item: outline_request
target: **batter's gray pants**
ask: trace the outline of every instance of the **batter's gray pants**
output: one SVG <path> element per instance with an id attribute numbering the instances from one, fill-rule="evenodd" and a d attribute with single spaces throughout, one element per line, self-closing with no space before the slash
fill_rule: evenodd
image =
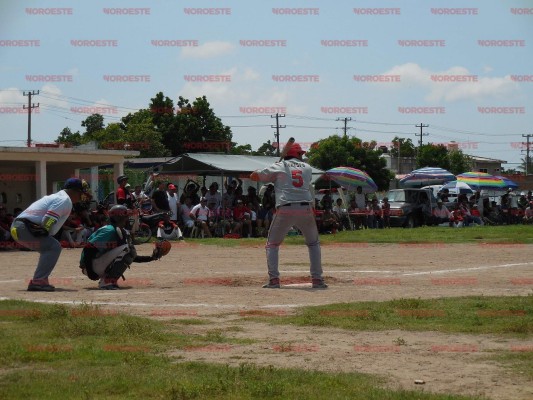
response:
<path id="1" fill-rule="evenodd" d="M 268 234 L 266 249 L 268 272 L 270 279 L 280 277 L 278 266 L 279 260 L 279 247 L 283 241 L 291 227 L 295 226 L 301 231 L 305 238 L 305 242 L 308 247 L 310 262 L 310 273 L 312 278 L 318 279 L 322 279 L 321 252 L 318 231 L 313 210 L 310 205 L 302 205 L 299 203 L 292 203 L 291 206 L 283 206 L 278 208 L 273 217 Z"/>
<path id="2" fill-rule="evenodd" d="M 22 221 L 14 221 L 11 228 L 16 228 L 16 241 L 23 246 L 40 253 L 38 263 L 32 280 L 47 279 L 53 270 L 58 260 L 62 250 L 61 244 L 53 236 L 36 237 L 30 232 Z"/>

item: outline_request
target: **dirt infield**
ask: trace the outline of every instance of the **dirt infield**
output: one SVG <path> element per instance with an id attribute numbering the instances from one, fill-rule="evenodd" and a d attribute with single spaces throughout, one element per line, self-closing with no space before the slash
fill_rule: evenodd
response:
<path id="1" fill-rule="evenodd" d="M 374 300 L 379 301 L 403 298 L 430 298 L 472 295 L 525 295 L 533 293 L 533 245 L 515 244 L 342 244 L 322 246 L 324 274 L 330 287 L 326 290 L 312 290 L 309 283 L 307 249 L 303 246 L 283 246 L 280 255 L 283 288 L 279 290 L 267 290 L 260 287 L 266 280 L 264 245 L 228 247 L 201 245 L 188 241 L 175 244 L 171 253 L 162 261 L 136 265 L 127 273 L 123 291 L 96 291 L 96 283 L 80 274 L 78 264 L 80 249 L 64 250 L 50 281 L 59 289 L 53 293 L 31 293 L 24 290 L 35 266 L 37 254 L 29 252 L 0 251 L 0 268 L 1 298 L 72 304 L 80 302 L 99 304 L 107 309 L 157 318 L 196 318 L 210 322 L 203 325 L 186 325 L 187 331 L 192 333 L 221 332 L 228 337 L 254 339 L 254 343 L 243 345 L 213 345 L 198 349 L 172 352 L 182 360 L 201 360 L 237 365 L 243 362 L 329 371 L 353 371 L 377 374 L 386 378 L 389 386 L 447 393 L 478 394 L 493 399 L 533 399 L 532 383 L 523 376 L 488 358 L 498 350 L 533 351 L 533 339 L 521 340 L 488 335 L 443 334 L 436 332 L 350 332 L 334 329 L 272 325 L 242 320 L 243 315 L 289 315 L 299 306 Z M 151 254 L 151 245 L 138 246 L 139 254 Z M 425 381 L 423 385 L 413 384 L 418 379 Z"/>

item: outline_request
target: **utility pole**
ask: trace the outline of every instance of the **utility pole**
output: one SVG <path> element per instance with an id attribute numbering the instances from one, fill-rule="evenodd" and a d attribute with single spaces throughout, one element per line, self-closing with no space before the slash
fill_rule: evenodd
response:
<path id="1" fill-rule="evenodd" d="M 420 128 L 420 133 L 415 133 L 416 136 L 419 136 L 419 146 L 416 151 L 416 158 L 418 164 L 418 158 L 422 144 L 422 138 L 423 136 L 427 136 L 430 134 L 428 133 L 423 133 L 423 128 L 429 127 L 429 125 L 426 125 L 422 123 L 419 124 L 421 125 L 416 125 L 414 126 Z"/>
<path id="2" fill-rule="evenodd" d="M 280 154 L 280 148 L 279 135 L 280 137 L 279 130 L 281 128 L 286 128 L 286 125 L 279 125 L 279 118 L 285 117 L 285 114 L 282 114 L 276 113 L 274 117 L 274 115 L 271 115 L 271 118 L 276 118 L 276 125 L 271 125 L 272 128 L 276 128 L 276 132 L 275 137 L 276 135 L 277 149 L 277 155 L 279 158 Z"/>
<path id="3" fill-rule="evenodd" d="M 525 175 L 527 176 L 529 172 L 529 168 L 530 158 L 529 154 L 530 152 L 530 137 L 533 137 L 533 135 L 532 134 L 528 134 L 526 135 L 522 135 L 522 137 L 526 137 L 527 142 L 526 144 L 527 146 L 525 151 L 526 151 L 525 170 Z"/>
<path id="4" fill-rule="evenodd" d="M 28 132 L 27 143 L 27 147 L 31 147 L 31 111 L 33 108 L 37 108 L 39 107 L 39 103 L 36 104 L 38 105 L 32 104 L 31 100 L 32 96 L 37 95 L 39 95 L 39 90 L 37 90 L 37 92 L 33 91 L 29 92 L 23 92 L 23 96 L 28 96 L 28 105 L 27 107 L 23 105 L 23 109 L 28 109 Z"/>
<path id="5" fill-rule="evenodd" d="M 344 136 L 348 135 L 347 134 L 347 132 L 348 126 L 347 128 L 347 123 L 353 119 L 350 117 L 346 117 L 344 118 L 338 118 L 335 120 L 340 121 L 344 121 L 344 126 L 343 130 L 344 132 Z"/>
<path id="6" fill-rule="evenodd" d="M 401 140 L 402 139 L 398 138 L 398 174 L 401 174 Z"/>
<path id="7" fill-rule="evenodd" d="M 420 133 L 414 135 L 418 135 L 420 137 L 419 140 L 419 147 L 423 146 L 422 145 L 422 138 L 423 136 L 427 136 L 430 134 L 428 133 L 423 133 L 423 128 L 429 127 L 429 125 L 424 125 L 422 122 L 420 125 L 416 125 L 414 126 L 420 128 Z"/>

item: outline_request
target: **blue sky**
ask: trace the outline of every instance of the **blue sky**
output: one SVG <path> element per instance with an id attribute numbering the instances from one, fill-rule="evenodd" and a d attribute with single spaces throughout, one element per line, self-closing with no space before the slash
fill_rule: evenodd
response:
<path id="1" fill-rule="evenodd" d="M 285 113 L 280 141 L 284 143 L 290 135 L 307 144 L 335 133 L 342 134 L 340 118 L 351 118 L 348 134 L 387 145 L 396 135 L 418 141 L 416 124 L 426 123 L 424 142 L 443 143 L 455 140 L 465 153 L 506 160 L 510 169 L 525 156 L 522 134 L 533 134 L 533 4 L 529 1 L 413 1 L 331 1 L 207 0 L 193 1 L 78 1 L 2 0 L 0 6 L 0 144 L 23 146 L 27 135 L 27 115 L 16 112 L 28 101 L 21 91 L 41 90 L 33 101 L 41 106 L 32 119 L 32 137 L 35 142 L 52 142 L 64 127 L 84 131 L 80 124 L 89 114 L 76 112 L 81 107 L 102 108 L 106 123 L 115 122 L 128 113 L 148 106 L 151 97 L 161 91 L 175 101 L 181 95 L 191 100 L 204 94 L 224 123 L 232 127 L 235 141 L 255 148 L 274 137 L 272 114 L 279 110 Z M 196 46 L 155 46 L 151 42 L 162 40 L 193 40 Z M 281 41 L 285 46 L 242 46 L 244 40 Z M 117 46 L 72 45 L 100 39 Z M 338 46 L 324 46 L 322 41 L 345 41 Z M 383 80 L 388 82 L 359 82 L 353 78 Z M 24 45 L 23 41 L 39 40 L 39 46 Z M 213 12 L 219 15 L 189 15 L 186 8 L 197 14 Z M 367 45 L 345 46 L 356 41 Z M 364 9 L 360 15 L 353 9 Z M 405 39 L 410 45 L 399 45 Z M 137 15 L 116 15 L 125 12 Z"/>

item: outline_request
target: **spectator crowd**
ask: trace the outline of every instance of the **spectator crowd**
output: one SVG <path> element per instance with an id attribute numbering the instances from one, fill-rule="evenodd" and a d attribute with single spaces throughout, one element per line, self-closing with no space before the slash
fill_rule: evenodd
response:
<path id="1" fill-rule="evenodd" d="M 119 186 L 116 195 L 116 203 L 125 205 L 135 213 L 165 213 L 157 225 L 157 238 L 175 240 L 200 237 L 209 238 L 216 237 L 235 238 L 266 237 L 275 211 L 275 200 L 274 185 L 268 184 L 258 190 L 250 185 L 244 192 L 242 179 L 225 179 L 222 193 L 217 182 L 213 182 L 207 188 L 189 179 L 180 195 L 172 182 L 159 181 L 150 196 L 144 193 L 140 184 L 132 190 L 125 175 L 117 179 Z M 422 224 L 428 226 L 464 227 L 478 225 L 533 224 L 533 192 L 521 192 L 518 196 L 510 188 L 500 199 L 499 204 L 477 191 L 472 195 L 461 194 L 452 203 L 448 190 L 439 192 L 435 204 L 428 201 L 420 207 Z M 346 205 L 342 197 L 334 200 L 330 191 L 325 190 L 321 199 L 315 202 L 315 215 L 319 232 L 324 234 L 347 230 L 390 228 L 391 207 L 386 196 L 380 202 L 376 195 L 364 194 L 359 186 Z M 84 247 L 90 234 L 108 222 L 106 204 L 90 207 L 91 196 L 87 196 L 75 205 L 64 227 L 55 235 L 64 248 Z M 11 213 L 0 202 L 0 249 L 20 248 L 10 236 L 10 226 L 16 216 L 22 211 L 19 207 Z"/>

